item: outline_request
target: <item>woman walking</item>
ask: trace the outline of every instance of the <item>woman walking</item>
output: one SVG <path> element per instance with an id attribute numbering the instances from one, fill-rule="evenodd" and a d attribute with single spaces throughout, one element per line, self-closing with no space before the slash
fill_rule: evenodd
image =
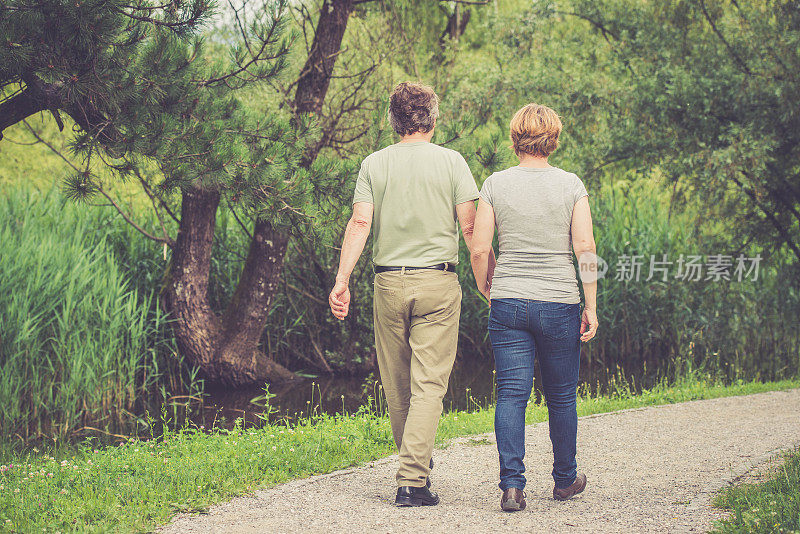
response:
<path id="1" fill-rule="evenodd" d="M 562 125 L 558 116 L 551 108 L 530 103 L 518 111 L 510 122 L 511 138 L 520 165 L 490 175 L 481 190 L 473 236 L 472 266 L 479 289 L 490 301 L 489 334 L 494 353 L 498 391 L 495 426 L 500 463 L 501 508 L 506 511 L 523 510 L 526 504 L 524 491 L 525 411 L 533 387 L 534 359 L 538 358 L 549 415 L 549 424 L 554 456 L 553 471 L 554 499 L 565 500 L 583 491 L 586 485 L 586 475 L 578 473 L 575 459 L 577 427 L 576 398 L 581 343 L 594 338 L 598 325 L 596 306 L 597 277 L 595 247 L 587 190 L 576 175 L 549 165 L 548 157 L 557 147 Z M 494 272 L 490 272 L 489 262 L 495 225 L 498 232 L 500 254 Z M 582 313 L 575 269 L 572 260 L 572 252 L 577 256 L 583 284 L 585 305 Z"/>

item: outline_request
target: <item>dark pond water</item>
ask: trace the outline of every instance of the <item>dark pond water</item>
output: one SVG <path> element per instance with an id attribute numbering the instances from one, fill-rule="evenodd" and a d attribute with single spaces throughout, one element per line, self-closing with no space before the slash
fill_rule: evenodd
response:
<path id="1" fill-rule="evenodd" d="M 306 415 L 311 411 L 317 413 L 353 413 L 369 403 L 370 396 L 374 399 L 380 397 L 378 374 L 356 377 L 336 377 L 322 376 L 302 379 L 284 384 L 272 384 L 268 391 L 276 396 L 269 403 L 276 411 L 272 417 L 293 420 Z M 464 410 L 487 406 L 494 401 L 493 363 L 491 359 L 474 357 L 457 360 L 450 378 L 448 391 L 444 401 L 445 410 Z M 207 390 L 202 404 L 195 412 L 192 421 L 207 428 L 214 426 L 228 426 L 239 417 L 250 423 L 259 421 L 259 414 L 264 414 L 264 392 L 260 387 L 235 390 Z"/>
<path id="2" fill-rule="evenodd" d="M 270 385 L 270 393 L 276 395 L 269 403 L 276 411 L 270 418 L 294 420 L 312 413 L 353 413 L 369 403 L 369 398 L 379 396 L 377 373 L 359 377 L 319 377 L 302 379 L 290 383 Z M 495 399 L 494 364 L 491 357 L 472 356 L 458 358 L 450 378 L 448 391 L 444 400 L 444 410 L 472 410 L 493 404 Z M 235 420 L 241 418 L 247 423 L 260 423 L 259 415 L 264 413 L 264 391 L 259 388 L 232 390 L 207 390 L 202 404 L 193 410 L 192 423 L 206 428 L 231 426 Z M 583 357 L 580 373 L 582 382 L 587 385 L 596 384 L 599 377 Z M 541 383 L 537 365 L 534 385 Z M 541 397 L 541 391 L 536 387 L 535 395 L 537 402 Z"/>

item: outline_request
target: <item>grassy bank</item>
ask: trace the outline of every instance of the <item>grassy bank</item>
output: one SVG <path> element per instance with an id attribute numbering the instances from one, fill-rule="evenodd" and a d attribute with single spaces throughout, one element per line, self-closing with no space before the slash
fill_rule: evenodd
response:
<path id="1" fill-rule="evenodd" d="M 800 447 L 795 449 L 778 457 L 774 460 L 765 480 L 757 483 L 748 483 L 728 488 L 720 493 L 715 503 L 717 506 L 731 511 L 729 518 L 718 523 L 714 532 L 722 534 L 737 533 L 800 533 Z"/>
<path id="2" fill-rule="evenodd" d="M 0 531 L 80 530 L 85 531 L 143 531 L 165 522 L 177 511 L 203 511 L 213 503 L 265 486 L 355 465 L 392 454 L 393 446 L 388 420 L 374 408 L 343 416 L 320 416 L 294 425 L 270 424 L 258 429 L 206 432 L 191 428 L 169 433 L 161 440 L 128 442 L 117 447 L 93 448 L 91 442 L 46 453 L 34 451 L 20 455 L 7 449 L 3 452 L 0 470 Z M 671 385 L 663 384 L 635 395 L 623 388 L 609 396 L 579 399 L 578 412 L 585 415 L 629 408 L 800 387 L 800 379 L 766 383 L 752 382 L 724 385 L 694 376 Z M 493 410 L 485 409 L 474 412 L 452 412 L 442 418 L 437 439 L 440 447 L 453 437 L 492 431 Z M 531 403 L 526 417 L 529 423 L 547 420 L 546 406 Z"/>

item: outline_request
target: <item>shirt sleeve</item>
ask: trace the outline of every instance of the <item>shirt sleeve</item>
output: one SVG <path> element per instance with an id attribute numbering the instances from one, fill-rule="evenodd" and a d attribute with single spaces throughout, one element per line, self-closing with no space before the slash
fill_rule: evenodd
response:
<path id="1" fill-rule="evenodd" d="M 588 195 L 587 189 L 581 179 L 575 176 L 575 182 L 573 188 L 573 206 L 582 198 Z"/>
<path id="2" fill-rule="evenodd" d="M 353 204 L 360 202 L 365 202 L 374 204 L 371 181 L 368 168 L 368 161 L 366 158 L 362 163 L 356 184 L 353 200 Z"/>
<path id="3" fill-rule="evenodd" d="M 458 155 L 454 171 L 454 204 L 459 204 L 477 199 L 479 196 L 478 190 L 470 169 L 465 159 L 459 153 Z"/>
<path id="4" fill-rule="evenodd" d="M 491 206 L 493 206 L 492 189 L 492 182 L 491 176 L 485 180 L 481 189 L 480 194 L 480 199 L 482 200 Z"/>

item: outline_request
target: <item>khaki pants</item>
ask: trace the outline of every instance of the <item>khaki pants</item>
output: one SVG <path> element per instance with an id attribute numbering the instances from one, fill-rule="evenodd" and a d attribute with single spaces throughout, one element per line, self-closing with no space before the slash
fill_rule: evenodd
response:
<path id="1" fill-rule="evenodd" d="M 429 466 L 439 419 L 443 409 L 442 400 L 446 392 L 456 353 L 462 294 L 457 275 L 452 272 L 420 269 L 407 271 L 395 271 L 376 274 L 374 285 L 374 325 L 379 371 L 388 406 L 393 436 L 399 451 L 400 466 L 396 477 L 398 486 L 424 486 L 430 471 Z"/>

